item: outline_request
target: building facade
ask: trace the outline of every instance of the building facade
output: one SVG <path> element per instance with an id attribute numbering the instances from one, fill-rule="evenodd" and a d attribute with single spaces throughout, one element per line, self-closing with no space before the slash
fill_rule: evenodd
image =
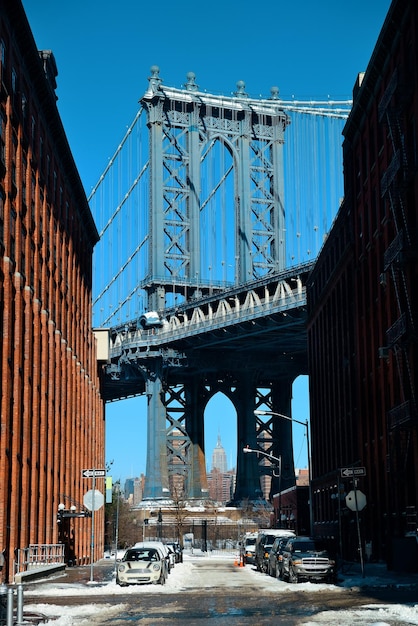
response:
<path id="1" fill-rule="evenodd" d="M 272 502 L 274 509 L 273 527 L 277 528 L 284 528 L 294 530 L 298 535 L 305 536 L 310 536 L 310 530 L 309 491 L 309 469 L 295 469 L 296 484 L 288 489 L 273 495 Z"/>
<path id="2" fill-rule="evenodd" d="M 64 526 L 57 523 L 57 509 L 81 512 L 84 493 L 91 488 L 91 479 L 82 478 L 82 469 L 104 467 L 104 411 L 97 372 L 95 340 L 92 330 L 92 252 L 98 236 L 57 109 L 55 92 L 57 69 L 51 51 L 38 52 L 20 0 L 3 0 L 0 5 L 0 367 L 1 393 L 0 474 L 0 549 L 7 560 L 2 579 L 11 581 L 17 568 L 24 567 L 34 549 L 55 550 L 64 542 L 66 552 L 82 564 L 90 561 L 91 518 L 74 518 L 63 520 Z M 97 555 L 103 551 L 103 508 L 95 514 Z"/>
<path id="3" fill-rule="evenodd" d="M 415 570 L 418 566 L 417 534 L 418 480 L 417 374 L 418 360 L 418 246 L 417 231 L 418 209 L 418 66 L 417 62 L 418 12 L 416 3 L 406 0 L 393 0 L 366 72 L 358 76 L 353 95 L 353 107 L 343 133 L 345 198 L 310 279 L 308 287 L 309 325 L 308 331 L 312 436 L 314 529 L 316 534 L 338 539 L 340 550 L 345 558 L 356 558 L 367 542 L 372 551 L 371 559 L 385 559 L 390 567 Z M 352 489 L 364 492 L 368 504 L 358 514 L 347 506 L 346 494 Z M 359 544 L 357 526 L 362 537 Z"/>

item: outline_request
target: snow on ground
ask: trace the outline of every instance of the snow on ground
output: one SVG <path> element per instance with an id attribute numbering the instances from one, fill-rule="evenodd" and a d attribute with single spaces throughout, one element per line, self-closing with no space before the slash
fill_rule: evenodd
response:
<path id="1" fill-rule="evenodd" d="M 200 591 L 199 578 L 199 569 L 196 564 L 203 559 L 216 559 L 217 555 L 206 556 L 185 554 L 183 563 L 177 564 L 170 574 L 165 585 L 141 585 L 122 588 L 115 584 L 115 580 L 103 583 L 66 583 L 59 580 L 44 582 L 28 590 L 27 594 L 30 598 L 30 603 L 26 600 L 24 606 L 25 611 L 45 614 L 48 619 L 47 624 L 53 626 L 89 626 L 93 622 L 99 624 L 100 614 L 109 619 L 112 615 L 119 616 L 128 608 L 125 604 L 94 604 L 94 597 L 100 596 L 111 597 L 131 595 L 136 596 L 142 593 L 171 594 L 185 590 L 189 592 Z M 300 626 L 316 626 L 320 624 L 330 624 L 342 626 L 381 626 L 402 625 L 418 626 L 418 603 L 414 605 L 388 605 L 382 604 L 364 605 L 355 609 L 321 612 L 300 622 Z M 373 586 L 382 586 L 382 579 L 352 574 L 343 576 L 338 585 L 333 585 L 307 582 L 297 584 L 297 591 L 321 592 L 325 589 L 337 593 L 347 592 L 347 588 L 354 588 L 366 585 Z M 42 603 L 42 597 L 55 595 L 61 597 L 92 597 L 91 604 L 64 606 Z M 286 593 L 295 591 L 295 585 L 266 576 L 262 580 L 267 591 Z M 250 566 L 239 568 L 250 586 L 253 578 L 259 579 L 260 573 Z M 219 581 L 214 578 L 213 585 L 205 579 L 205 588 L 219 587 Z M 242 579 L 241 575 L 236 581 L 238 587 Z M 39 598 L 39 603 L 34 603 L 34 598 Z M 389 578 L 388 584 L 393 585 Z M 225 560 L 225 554 L 220 556 Z M 229 555 L 232 560 L 234 555 Z"/>

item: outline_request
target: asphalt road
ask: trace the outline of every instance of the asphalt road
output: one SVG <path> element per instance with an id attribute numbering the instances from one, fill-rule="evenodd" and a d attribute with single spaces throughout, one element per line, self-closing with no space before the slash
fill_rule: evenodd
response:
<path id="1" fill-rule="evenodd" d="M 401 588 L 340 589 L 333 586 L 311 586 L 312 592 L 303 585 L 289 585 L 258 572 L 251 566 L 237 567 L 231 558 L 198 558 L 176 565 L 165 586 L 156 585 L 132 586 L 127 589 L 118 587 L 113 581 L 114 563 L 104 562 L 94 567 L 94 584 L 90 583 L 90 568 L 74 568 L 62 579 L 29 586 L 25 593 L 25 603 L 39 602 L 43 606 L 49 604 L 54 607 L 58 624 L 116 626 L 157 626 L 164 624 L 171 626 L 207 626 L 265 626 L 269 625 L 292 626 L 311 623 L 319 613 L 353 609 L 371 604 L 405 603 L 418 602 L 417 588 Z M 69 621 L 60 621 L 60 607 L 71 607 Z M 397 625 L 409 623 L 404 621 L 396 621 Z"/>

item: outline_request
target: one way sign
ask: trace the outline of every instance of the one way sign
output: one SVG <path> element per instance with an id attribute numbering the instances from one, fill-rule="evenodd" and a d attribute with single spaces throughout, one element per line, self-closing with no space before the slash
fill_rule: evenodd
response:
<path id="1" fill-rule="evenodd" d="M 356 468 L 350 467 L 352 468 L 341 468 L 341 476 L 344 477 L 355 477 L 364 476 L 366 475 L 366 471 L 365 467 L 354 467 Z"/>
<path id="2" fill-rule="evenodd" d="M 101 477 L 105 477 L 106 475 L 106 470 L 104 469 L 85 469 L 83 470 L 82 471 L 82 476 L 85 478 Z"/>

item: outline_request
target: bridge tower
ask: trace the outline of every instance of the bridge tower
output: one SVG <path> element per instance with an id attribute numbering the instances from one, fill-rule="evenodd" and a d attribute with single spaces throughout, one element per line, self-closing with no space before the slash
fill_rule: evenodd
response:
<path id="1" fill-rule="evenodd" d="M 216 283 L 216 255 L 224 237 L 230 245 L 229 256 L 218 260 L 218 264 L 234 264 L 234 283 L 244 283 L 285 267 L 283 187 L 283 143 L 288 117 L 280 107 L 277 88 L 272 88 L 271 100 L 255 100 L 248 98 L 243 81 L 239 81 L 234 97 L 215 96 L 199 92 L 193 72 L 188 74 L 184 90 L 162 86 L 158 67 L 152 66 L 148 89 L 140 102 L 147 112 L 150 144 L 149 251 L 148 276 L 144 282 L 150 310 L 160 311 L 167 306 L 166 291 L 197 297 L 208 293 L 211 281 Z M 217 232 L 215 241 L 203 241 L 212 235 L 206 229 L 210 202 L 216 195 L 219 200 L 215 210 L 225 212 L 212 226 L 226 232 Z M 213 166 L 217 169 L 210 185 L 208 172 Z"/>
<path id="2" fill-rule="evenodd" d="M 243 81 L 237 83 L 236 92 L 230 97 L 210 95 L 200 91 L 193 73 L 189 73 L 183 90 L 163 86 L 158 66 L 152 66 L 147 90 L 140 102 L 146 112 L 149 135 L 149 222 L 147 274 L 140 287 L 146 291 L 148 316 L 144 316 L 144 327 L 157 333 L 167 308 L 193 301 L 200 302 L 233 286 L 242 285 L 285 269 L 285 215 L 283 201 L 283 146 L 288 117 L 280 106 L 277 88 L 271 88 L 271 99 L 257 100 L 248 98 Z M 243 445 L 259 446 L 281 456 L 283 467 L 291 468 L 290 474 L 282 476 L 281 489 L 294 484 L 293 458 L 290 423 L 262 424 L 253 413 L 260 405 L 289 415 L 293 372 L 289 372 L 287 380 L 262 380 L 264 391 L 260 396 L 258 372 L 253 369 L 244 370 L 241 363 L 229 361 L 228 369 L 221 363 L 197 364 L 192 375 L 170 377 L 167 362 L 174 356 L 165 349 L 153 351 L 151 359 L 141 361 L 148 400 L 148 451 L 144 499 L 149 500 L 169 500 L 179 492 L 188 499 L 206 499 L 208 495 L 204 451 L 204 410 L 209 399 L 218 391 L 222 391 L 233 401 L 238 417 L 238 447 L 236 500 L 260 498 L 259 468 L 256 455 L 241 455 Z M 182 355 L 175 353 L 180 369 Z"/>

